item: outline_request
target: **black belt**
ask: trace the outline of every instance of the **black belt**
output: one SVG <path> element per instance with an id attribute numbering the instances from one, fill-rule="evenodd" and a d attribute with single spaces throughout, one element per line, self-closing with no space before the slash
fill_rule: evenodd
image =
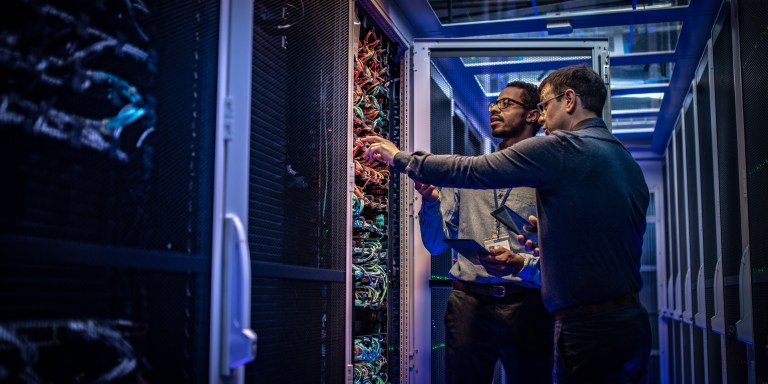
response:
<path id="1" fill-rule="evenodd" d="M 490 296 L 498 298 L 504 298 L 515 294 L 537 292 L 537 289 L 525 287 L 517 284 L 508 284 L 496 285 L 473 283 L 464 282 L 453 280 L 452 285 L 453 289 L 465 292 Z"/>
<path id="2" fill-rule="evenodd" d="M 575 317 L 582 317 L 592 315 L 627 306 L 640 303 L 637 294 L 631 293 L 615 298 L 600 302 L 570 307 L 559 309 L 553 312 L 553 318 L 555 321 Z"/>

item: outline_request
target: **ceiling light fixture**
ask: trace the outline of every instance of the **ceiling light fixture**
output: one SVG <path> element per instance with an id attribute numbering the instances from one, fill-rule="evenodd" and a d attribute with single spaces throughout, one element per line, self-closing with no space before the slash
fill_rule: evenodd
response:
<path id="1" fill-rule="evenodd" d="M 548 20 L 547 23 L 547 31 L 549 35 L 568 34 L 572 32 L 573 30 L 570 20 Z"/>

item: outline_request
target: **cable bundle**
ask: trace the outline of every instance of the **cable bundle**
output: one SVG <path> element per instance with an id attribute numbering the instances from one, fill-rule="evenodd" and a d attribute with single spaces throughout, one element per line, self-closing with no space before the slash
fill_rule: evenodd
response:
<path id="1" fill-rule="evenodd" d="M 141 147 L 147 136 L 155 130 L 155 99 L 139 90 L 146 84 L 136 84 L 119 73 L 137 74 L 132 81 L 151 82 L 157 70 L 156 53 L 148 47 L 150 40 L 140 25 L 150 12 L 141 0 L 127 0 L 93 7 L 89 18 L 86 11 L 73 6 L 69 9 L 59 8 L 44 2 L 18 2 L 10 5 L 16 17 L 4 18 L 0 32 L 0 70 L 7 75 L 0 83 L 0 128 L 14 127 L 23 129 L 27 133 L 44 136 L 67 143 L 76 148 L 83 147 L 105 153 L 122 162 L 128 162 L 132 151 Z M 123 132 L 127 129 L 132 130 L 128 139 Z"/>
<path id="2" fill-rule="evenodd" d="M 0 324 L 0 382 L 46 383 L 51 382 L 105 383 L 122 382 L 142 382 L 141 371 L 145 364 L 137 355 L 126 337 L 140 335 L 146 330 L 128 321 L 65 320 L 61 321 L 46 321 Z"/>
<path id="3" fill-rule="evenodd" d="M 386 364 L 386 348 L 381 345 L 383 341 L 380 337 L 367 337 L 355 338 L 354 343 L 354 361 L 354 382 L 365 384 L 383 384 L 388 382 L 386 371 L 382 369 Z"/>
<path id="4" fill-rule="evenodd" d="M 390 85 L 398 82 L 390 80 L 390 60 L 389 49 L 384 47 L 382 40 L 372 29 L 363 34 L 358 44 L 354 70 L 353 132 L 355 136 L 352 150 L 354 170 L 353 221 L 352 269 L 354 285 L 354 319 L 355 349 L 354 382 L 383 384 L 389 382 L 387 361 L 388 349 L 382 345 L 388 341 L 389 294 L 391 281 L 390 274 L 397 268 L 390 266 L 389 240 L 391 235 L 390 223 L 392 214 L 389 200 L 394 176 L 390 172 L 387 165 L 379 162 L 369 163 L 361 158 L 367 147 L 361 139 L 368 136 L 390 137 L 398 134 L 397 127 L 392 131 L 390 109 L 396 117 L 395 109 L 391 109 L 392 103 Z"/>

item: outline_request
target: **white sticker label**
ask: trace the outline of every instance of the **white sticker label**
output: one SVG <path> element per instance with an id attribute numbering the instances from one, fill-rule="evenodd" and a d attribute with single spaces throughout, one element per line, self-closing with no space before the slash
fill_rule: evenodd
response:
<path id="1" fill-rule="evenodd" d="M 492 251 L 492 248 L 499 247 L 506 248 L 504 249 L 511 250 L 509 239 L 509 237 L 501 237 L 503 238 L 485 240 L 484 245 L 487 250 Z"/>

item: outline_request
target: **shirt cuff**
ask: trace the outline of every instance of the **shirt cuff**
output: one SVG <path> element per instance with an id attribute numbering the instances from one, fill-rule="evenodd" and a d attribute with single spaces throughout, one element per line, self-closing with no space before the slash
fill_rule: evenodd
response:
<path id="1" fill-rule="evenodd" d="M 401 173 L 406 173 L 406 168 L 410 160 L 411 152 L 401 151 L 394 156 L 393 161 L 393 166 L 395 170 Z"/>
<path id="2" fill-rule="evenodd" d="M 421 210 L 423 211 L 428 210 L 433 211 L 431 210 L 435 210 L 440 207 L 440 198 L 437 199 L 433 201 L 429 201 L 425 199 L 422 196 L 422 203 Z"/>
<path id="3" fill-rule="evenodd" d="M 539 272 L 538 263 L 533 262 L 535 259 L 535 257 L 529 254 L 520 253 L 520 254 L 524 259 L 524 265 L 522 269 L 514 276 L 526 281 L 532 281 L 536 280 L 536 276 Z"/>

